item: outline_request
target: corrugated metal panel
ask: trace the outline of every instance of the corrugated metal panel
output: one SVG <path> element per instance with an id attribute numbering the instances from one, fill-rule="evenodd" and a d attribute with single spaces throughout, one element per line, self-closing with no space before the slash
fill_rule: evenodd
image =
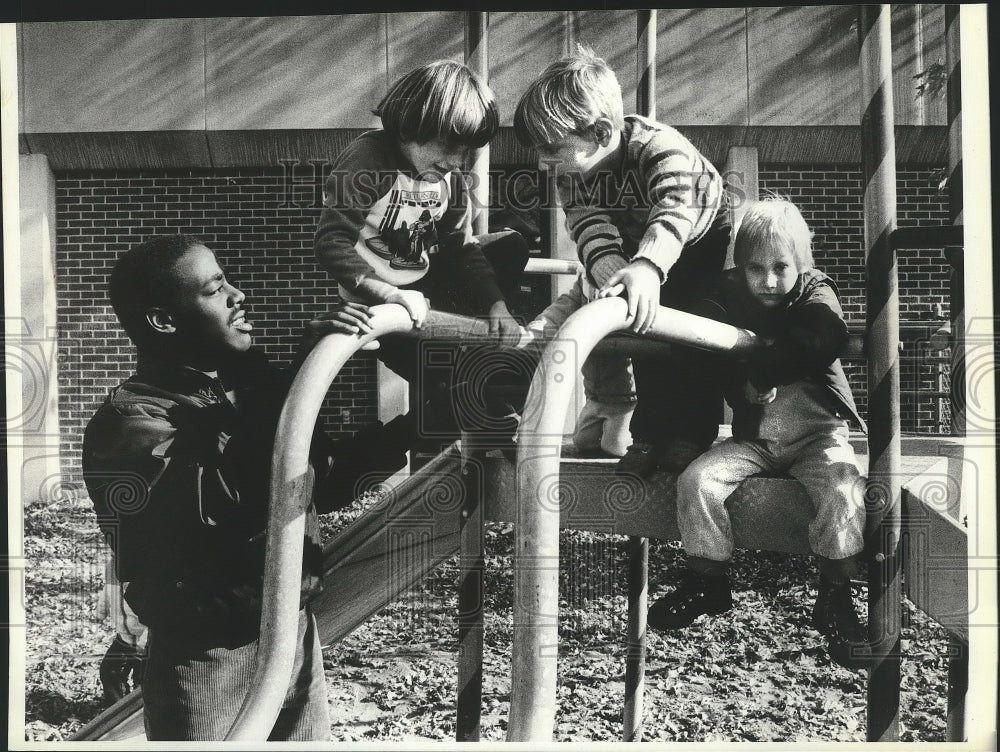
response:
<path id="1" fill-rule="evenodd" d="M 490 17 L 489 36 L 490 54 L 490 84 L 496 94 L 502 124 L 511 126 L 516 106 L 527 86 L 546 66 L 564 55 L 564 14 L 560 12 L 528 13 L 520 12 L 491 12 Z"/>
<path id="2" fill-rule="evenodd" d="M 53 170 L 98 169 L 166 168 L 202 167 L 211 165 L 205 131 L 144 131 L 123 133 L 109 132 L 65 133 L 28 133 L 26 139 L 31 153 L 46 154 Z"/>
<path id="3" fill-rule="evenodd" d="M 860 126 L 773 126 L 750 126 L 745 137 L 746 144 L 758 147 L 760 163 L 790 162 L 801 163 L 860 163 Z"/>
<path id="4" fill-rule="evenodd" d="M 122 169 L 156 167 L 200 167 L 279 166 L 285 161 L 329 163 L 355 138 L 367 129 L 315 129 L 208 131 L 173 131 L 118 133 L 53 133 L 21 134 L 21 153 L 46 153 L 55 169 Z M 759 127 L 682 125 L 677 128 L 720 169 L 724 165 L 730 145 L 757 146 L 761 163 L 780 163 L 857 164 L 860 160 L 860 130 L 851 126 L 823 126 L 809 127 L 781 126 Z M 943 126 L 924 127 L 904 126 L 896 128 L 897 160 L 900 164 L 943 165 L 947 154 L 947 129 Z M 512 127 L 502 127 L 491 145 L 491 164 L 509 166 L 536 166 L 538 156 L 517 141 Z"/>
<path id="5" fill-rule="evenodd" d="M 721 170 L 726 160 L 730 146 L 739 145 L 746 145 L 745 140 L 746 127 L 742 126 L 717 126 L 681 125 L 676 128 L 689 139 L 698 150 L 708 158 L 717 168 Z"/>
<path id="6" fill-rule="evenodd" d="M 614 10 L 605 11 L 589 10 L 577 13 L 577 40 L 581 43 L 589 46 L 609 64 L 615 72 L 620 83 L 626 112 L 635 112 L 637 81 L 636 24 L 636 11 Z"/>
<path id="7" fill-rule="evenodd" d="M 808 7 L 752 8 L 748 12 L 748 68 L 750 72 L 750 126 L 806 126 L 857 125 L 860 120 L 857 31 L 851 27 L 857 11 L 851 6 L 816 6 Z"/>
<path id="8" fill-rule="evenodd" d="M 657 115 L 666 123 L 693 123 L 711 125 L 745 124 L 747 115 L 747 87 L 745 10 L 737 8 L 715 8 L 711 9 L 658 10 L 657 68 Z M 626 111 L 634 111 L 634 100 L 625 102 Z"/>
<path id="9" fill-rule="evenodd" d="M 215 131 L 207 134 L 213 167 L 233 167 L 252 166 L 275 167 L 292 162 L 303 164 L 311 161 L 319 164 L 332 163 L 344 148 L 366 129 L 298 129 L 300 130 L 230 131 Z"/>
<path id="10" fill-rule="evenodd" d="M 374 127 L 377 122 L 371 111 L 383 95 L 386 72 L 385 37 L 381 14 L 264 18 L 206 18 L 205 72 L 206 80 L 205 117 L 208 131 L 248 130 Z"/>
<path id="11" fill-rule="evenodd" d="M 203 19 L 158 19 L 144 20 L 23 24 L 23 33 L 24 133 L 57 133 L 196 130 L 205 128 L 204 49 Z"/>
<path id="12" fill-rule="evenodd" d="M 417 12 L 383 14 L 386 25 L 387 49 L 386 54 L 388 74 L 379 91 L 379 101 L 390 85 L 403 75 L 416 67 L 437 60 L 446 58 L 464 63 L 464 17 L 461 11 L 435 13 Z"/>

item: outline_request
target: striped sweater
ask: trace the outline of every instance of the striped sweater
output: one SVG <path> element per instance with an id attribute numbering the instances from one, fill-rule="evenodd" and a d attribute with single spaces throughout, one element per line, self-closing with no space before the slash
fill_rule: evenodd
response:
<path id="1" fill-rule="evenodd" d="M 574 241 L 590 282 L 599 288 L 617 271 L 637 257 L 645 257 L 659 269 L 664 280 L 682 249 L 700 239 L 710 227 L 720 207 L 724 192 L 723 181 L 718 171 L 689 141 L 674 128 L 637 115 L 625 117 L 619 161 L 613 169 L 588 176 L 582 181 L 560 183 L 560 196 L 566 212 L 567 227 Z M 649 227 L 658 223 L 666 230 L 668 248 L 662 243 L 639 254 L 639 243 Z"/>

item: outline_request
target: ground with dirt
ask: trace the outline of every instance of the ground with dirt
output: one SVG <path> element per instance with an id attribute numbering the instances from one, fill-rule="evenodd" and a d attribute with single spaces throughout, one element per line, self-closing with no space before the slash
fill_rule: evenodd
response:
<path id="1" fill-rule="evenodd" d="M 734 566 L 735 609 L 675 634 L 651 633 L 648 642 L 643 739 L 669 741 L 865 741 L 865 671 L 848 671 L 828 661 L 823 638 L 807 624 L 815 592 L 816 569 L 807 557 L 739 551 Z M 334 741 L 449 741 L 454 739 L 457 653 L 456 599 L 457 561 L 451 560 L 400 601 L 387 608 L 340 643 L 324 650 Z M 108 624 L 96 617 L 106 555 L 88 499 L 68 493 L 66 498 L 25 511 L 27 641 L 26 660 L 26 740 L 64 740 L 103 708 L 96 668 L 111 637 Z M 624 691 L 626 538 L 564 531 L 562 541 L 559 683 L 555 738 L 560 741 L 611 741 L 620 739 Z M 945 740 L 947 637 L 944 631 L 907 605 L 904 613 L 900 740 L 926 742 Z M 486 610 L 482 735 L 485 740 L 503 740 L 509 708 L 513 531 L 508 526 L 490 525 L 487 532 Z M 669 588 L 682 570 L 683 557 L 677 543 L 653 541 L 650 554 L 650 588 L 652 598 Z M 348 522 L 360 510 L 358 504 L 323 521 L 327 535 Z M 858 589 L 858 607 L 863 608 L 863 589 Z"/>

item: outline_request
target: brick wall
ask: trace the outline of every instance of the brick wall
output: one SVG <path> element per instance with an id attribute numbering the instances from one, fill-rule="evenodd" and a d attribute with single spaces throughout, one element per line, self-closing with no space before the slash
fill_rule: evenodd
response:
<path id="1" fill-rule="evenodd" d="M 307 166 L 293 175 L 283 168 L 176 171 L 69 172 L 57 174 L 57 288 L 61 367 L 59 377 L 63 464 L 66 480 L 79 481 L 80 441 L 85 424 L 109 389 L 128 376 L 134 367 L 134 351 L 117 324 L 106 298 L 106 278 L 117 256 L 135 242 L 153 233 L 185 231 L 200 236 L 217 252 L 223 265 L 247 295 L 247 307 L 254 317 L 256 343 L 278 362 L 289 361 L 302 322 L 334 299 L 332 287 L 312 258 L 312 238 L 320 200 L 321 172 Z M 860 170 L 856 168 L 815 165 L 761 165 L 761 189 L 782 194 L 799 204 L 816 235 L 816 263 L 835 278 L 842 290 L 845 310 L 854 329 L 863 327 L 864 283 Z M 364 352 L 351 361 L 334 386 L 321 415 L 329 432 L 352 431 L 377 417 L 375 356 Z M 947 317 L 947 268 L 939 249 L 901 252 L 899 263 L 902 318 L 923 319 L 939 304 Z M 939 424 L 938 401 L 926 396 L 938 387 L 938 367 L 920 347 L 908 349 L 924 361 L 904 363 L 904 429 L 929 432 Z M 899 173 L 899 225 L 946 222 L 946 205 L 933 170 L 901 169 Z M 547 287 L 537 281 L 526 286 L 524 298 L 513 306 L 529 317 L 547 300 Z M 866 404 L 863 364 L 848 366 L 861 406 Z"/>
<path id="2" fill-rule="evenodd" d="M 787 197 L 798 205 L 814 233 L 814 256 L 817 266 L 834 278 L 840 288 L 842 303 L 851 328 L 859 331 L 864 329 L 865 309 L 862 179 L 859 166 L 849 166 L 772 164 L 760 166 L 759 178 L 762 195 L 768 191 Z M 948 400 L 935 397 L 934 392 L 948 389 L 947 372 L 948 351 L 930 352 L 925 341 L 905 342 L 901 366 L 901 424 L 905 432 L 935 433 L 948 422 Z M 898 258 L 900 317 L 903 322 L 925 321 L 949 316 L 948 287 L 949 267 L 940 248 L 899 251 Z M 939 170 L 903 166 L 897 170 L 897 210 L 899 227 L 948 223 L 947 193 L 938 190 Z M 863 363 L 849 363 L 845 365 L 861 410 L 867 410 L 866 371 Z"/>

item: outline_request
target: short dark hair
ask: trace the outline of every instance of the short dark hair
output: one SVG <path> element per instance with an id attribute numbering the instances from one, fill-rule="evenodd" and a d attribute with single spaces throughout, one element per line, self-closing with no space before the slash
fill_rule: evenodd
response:
<path id="1" fill-rule="evenodd" d="M 426 143 L 433 140 L 438 140 L 450 145 L 460 145 L 479 148 L 489 142 L 499 129 L 499 116 L 493 92 L 477 75 L 466 66 L 451 60 L 439 60 L 414 69 L 394 83 L 373 113 L 381 118 L 385 130 L 403 142 Z"/>
<path id="2" fill-rule="evenodd" d="M 205 244 L 200 238 L 184 234 L 153 236 L 133 247 L 120 256 L 111 273 L 109 283 L 109 295 L 113 309 L 123 329 L 136 346 L 140 347 L 149 342 L 152 332 L 146 323 L 145 314 L 150 307 L 165 306 L 173 303 L 176 283 L 173 271 L 176 264 L 191 247 Z"/>

